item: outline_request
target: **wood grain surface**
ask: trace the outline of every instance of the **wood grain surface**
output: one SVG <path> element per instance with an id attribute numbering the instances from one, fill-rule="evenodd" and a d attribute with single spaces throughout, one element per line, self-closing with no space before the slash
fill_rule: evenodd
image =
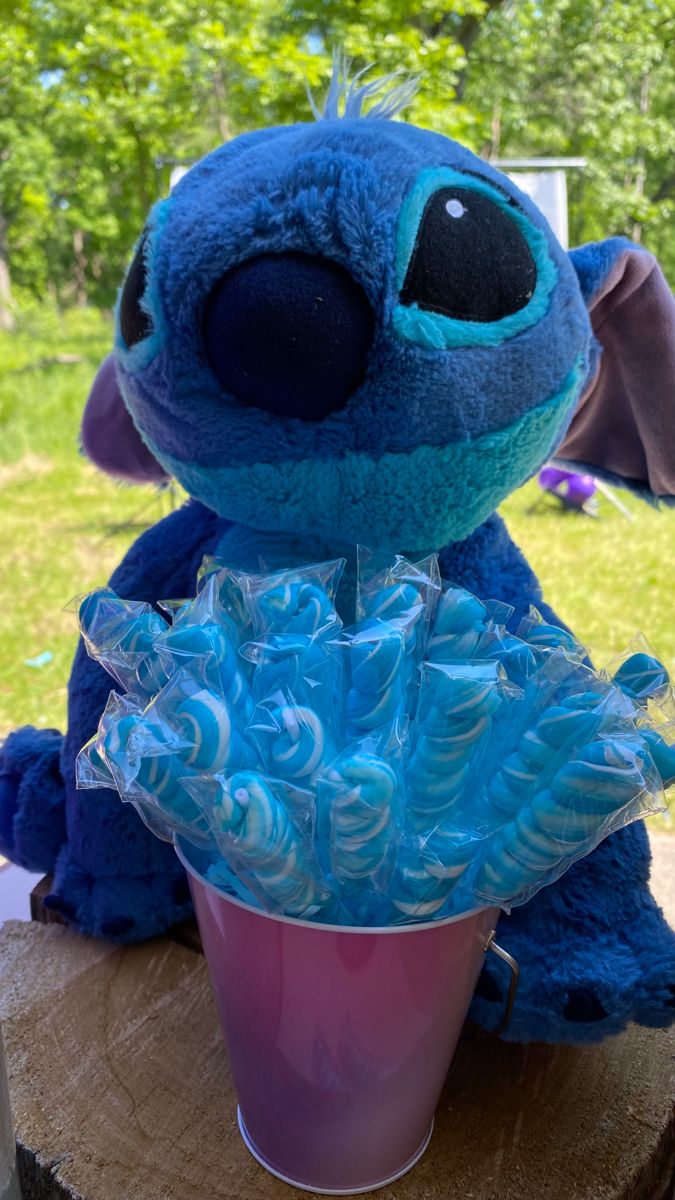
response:
<path id="1" fill-rule="evenodd" d="M 57 925 L 8 922 L 0 933 L 0 1004 L 26 1200 L 283 1200 L 303 1194 L 271 1178 L 248 1155 L 236 1129 L 235 1098 L 202 956 L 168 938 L 122 949 L 82 938 Z M 675 1143 L 675 1039 L 671 1032 L 634 1029 L 595 1048 L 523 1047 L 487 1041 L 460 1045 L 438 1111 L 435 1132 L 427 1155 L 409 1176 L 373 1195 L 382 1200 L 638 1200 L 664 1200 L 669 1196 Z"/>

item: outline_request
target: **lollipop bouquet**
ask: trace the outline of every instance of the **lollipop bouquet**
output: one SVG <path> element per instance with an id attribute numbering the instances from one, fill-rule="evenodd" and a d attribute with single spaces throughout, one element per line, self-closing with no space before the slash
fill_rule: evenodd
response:
<path id="1" fill-rule="evenodd" d="M 200 571 L 195 599 L 162 604 L 162 613 L 103 588 L 77 601 L 79 623 L 89 654 L 103 665 L 122 691 L 112 691 L 95 736 L 77 758 L 79 787 L 114 787 L 161 839 L 182 838 L 200 848 L 208 881 L 256 908 L 307 920 L 363 927 L 436 920 L 495 904 L 506 908 L 523 903 L 619 827 L 664 806 L 664 790 L 675 778 L 675 705 L 666 670 L 639 642 L 606 672 L 593 671 L 582 648 L 567 631 L 545 623 L 534 610 L 510 633 L 512 610 L 441 582 L 436 557 L 414 564 L 401 557 L 386 562 L 360 550 L 355 622 L 345 627 L 334 606 L 343 560 L 269 574 L 242 574 L 208 559 Z"/>

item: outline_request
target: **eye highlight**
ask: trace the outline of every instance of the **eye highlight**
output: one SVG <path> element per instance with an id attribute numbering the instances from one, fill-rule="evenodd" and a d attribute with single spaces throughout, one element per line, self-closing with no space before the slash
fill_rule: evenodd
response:
<path id="1" fill-rule="evenodd" d="M 537 275 L 535 263 L 527 242 L 511 216 L 484 194 L 467 188 L 443 187 L 430 195 L 425 206 L 400 296 L 402 305 L 412 305 L 459 320 L 492 323 L 518 311 L 528 303 L 535 290 Z"/>
<path id="2" fill-rule="evenodd" d="M 128 349 L 150 336 L 153 329 L 150 316 L 141 306 L 140 302 L 147 288 L 147 269 L 145 259 L 145 250 L 148 234 L 144 232 L 126 277 L 119 305 L 119 323 L 121 334 Z"/>

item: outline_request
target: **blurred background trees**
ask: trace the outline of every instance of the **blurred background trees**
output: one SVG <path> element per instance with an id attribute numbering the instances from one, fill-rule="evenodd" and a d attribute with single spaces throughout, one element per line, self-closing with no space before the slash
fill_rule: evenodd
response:
<path id="1" fill-rule="evenodd" d="M 486 157 L 584 155 L 589 165 L 571 184 L 571 243 L 621 233 L 640 240 L 659 256 L 672 281 L 675 275 L 675 0 L 215 0 L 0 0 L 0 327 L 10 325 L 15 300 L 49 297 L 59 305 L 111 305 L 131 248 L 152 202 L 167 191 L 172 162 L 190 161 L 237 133 L 259 125 L 308 119 L 307 84 L 319 95 L 329 79 L 331 46 L 342 45 L 357 68 L 374 61 L 379 72 L 403 68 L 422 75 L 420 91 L 406 118 L 459 138 Z"/>

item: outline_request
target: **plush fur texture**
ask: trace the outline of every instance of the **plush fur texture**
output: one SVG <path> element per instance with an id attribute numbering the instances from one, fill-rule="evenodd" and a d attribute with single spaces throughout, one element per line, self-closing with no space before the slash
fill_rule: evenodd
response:
<path id="1" fill-rule="evenodd" d="M 117 323 L 116 372 L 134 427 L 110 419 L 109 373 L 105 374 L 105 406 L 98 407 L 95 386 L 88 410 L 89 427 L 107 419 L 130 440 L 107 451 L 105 435 L 89 440 L 102 467 L 145 464 L 177 476 L 194 499 L 140 538 L 110 580 L 121 596 L 149 601 L 190 595 L 203 554 L 213 554 L 243 569 L 271 568 L 343 555 L 349 560 L 338 603 L 349 614 L 355 583 L 355 542 L 416 553 L 439 549 L 443 576 L 483 597 L 506 601 L 518 619 L 533 602 L 552 620 L 534 575 L 492 509 L 538 468 L 565 435 L 579 400 L 597 378 L 602 330 L 594 338 L 588 312 L 617 266 L 616 248 L 590 247 L 574 262 L 561 250 L 540 213 L 505 177 L 458 145 L 428 131 L 372 119 L 332 119 L 245 135 L 198 163 L 151 215 L 122 305 L 128 346 Z M 569 1042 L 595 1041 L 635 1020 L 662 1026 L 675 1019 L 675 938 L 649 895 L 647 835 L 639 824 L 615 835 L 560 880 L 500 922 L 500 941 L 521 961 L 521 986 L 509 1037 Z M 133 810 L 108 791 L 77 792 L 73 764 L 81 745 L 94 733 L 111 681 L 79 646 L 69 686 L 69 724 L 56 773 L 57 735 L 21 731 L 8 740 L 0 786 L 0 849 L 56 871 L 51 904 L 83 931 L 127 942 L 158 933 L 190 911 L 185 879 L 172 850 L 148 833 Z M 214 288 L 231 295 L 229 271 L 252 259 L 260 262 L 240 296 L 257 313 L 254 278 L 265 278 L 266 320 L 274 324 L 275 356 L 289 328 L 312 340 L 312 307 L 307 308 L 307 288 L 271 271 L 288 270 L 295 254 L 335 263 L 350 273 L 372 309 L 373 337 L 364 375 L 347 401 L 336 410 L 308 387 L 302 403 L 307 419 L 289 414 L 279 393 L 252 405 L 250 396 L 228 393 L 221 380 L 237 379 L 235 339 L 201 327 Z M 500 272 L 504 315 L 493 321 L 462 321 L 456 288 L 443 312 L 442 275 L 435 271 L 432 291 L 438 310 L 424 304 L 424 272 L 413 272 L 411 290 L 402 290 L 426 205 L 435 188 L 457 187 L 467 208 L 474 192 L 498 211 L 489 237 L 456 235 L 465 275 L 491 271 L 502 214 L 514 222 L 506 243 L 524 238 L 537 271 L 531 298 L 522 293 L 522 273 Z M 472 1011 L 487 1028 L 499 1021 L 505 983 L 491 964 L 482 976 Z M 302 361 L 303 348 L 290 338 L 287 352 Z M 427 227 L 443 232 L 441 209 Z M 466 284 L 473 297 L 485 296 L 483 286 Z M 511 310 L 508 287 L 520 289 Z M 433 262 L 433 244 L 419 260 Z M 227 357 L 214 370 L 213 354 Z"/>

